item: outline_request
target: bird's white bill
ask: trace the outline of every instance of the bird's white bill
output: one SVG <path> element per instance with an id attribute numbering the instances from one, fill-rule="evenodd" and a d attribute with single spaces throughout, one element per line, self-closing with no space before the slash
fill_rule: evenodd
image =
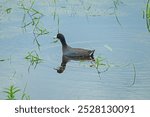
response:
<path id="1" fill-rule="evenodd" d="M 53 39 L 57 39 L 57 36 L 54 36 Z"/>

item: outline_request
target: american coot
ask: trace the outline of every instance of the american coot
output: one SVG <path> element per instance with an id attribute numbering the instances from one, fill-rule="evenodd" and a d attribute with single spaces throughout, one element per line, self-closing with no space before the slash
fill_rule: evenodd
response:
<path id="1" fill-rule="evenodd" d="M 94 51 L 96 50 L 91 50 L 79 48 L 73 48 L 67 45 L 64 35 L 60 33 L 57 34 L 57 39 L 59 39 L 62 45 L 62 47 L 63 55 L 69 57 L 76 58 L 74 57 L 79 57 L 85 59 L 83 58 L 92 57 L 90 58 L 94 59 Z"/>
<path id="2" fill-rule="evenodd" d="M 67 63 L 71 60 L 78 60 L 76 61 L 85 60 L 90 60 L 95 61 L 94 58 L 94 51 L 96 50 L 91 50 L 79 48 L 73 48 L 67 45 L 64 35 L 60 33 L 57 34 L 57 39 L 59 39 L 62 45 L 62 50 L 63 52 L 61 65 L 58 69 L 54 69 L 57 70 L 58 73 L 63 73 L 66 67 Z"/>

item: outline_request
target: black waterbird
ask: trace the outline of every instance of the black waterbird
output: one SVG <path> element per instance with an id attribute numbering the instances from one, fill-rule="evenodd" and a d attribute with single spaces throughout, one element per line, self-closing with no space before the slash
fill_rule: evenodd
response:
<path id="1" fill-rule="evenodd" d="M 58 73 L 63 73 L 65 69 L 68 62 L 72 60 L 80 61 L 83 60 L 90 60 L 95 61 L 94 56 L 94 51 L 96 50 L 91 50 L 79 48 L 73 48 L 69 46 L 68 45 L 66 42 L 64 35 L 60 33 L 58 33 L 56 38 L 59 39 L 62 45 L 62 52 L 63 52 L 61 65 L 58 69 L 54 69 L 57 70 Z"/>
<path id="2" fill-rule="evenodd" d="M 79 58 L 82 59 L 90 58 L 94 60 L 94 51 L 96 50 L 91 50 L 79 48 L 73 48 L 68 45 L 63 34 L 59 33 L 57 35 L 57 39 L 59 39 L 62 45 L 62 49 L 63 55 L 64 56 L 70 57 L 74 59 L 78 58 L 79 60 Z"/>

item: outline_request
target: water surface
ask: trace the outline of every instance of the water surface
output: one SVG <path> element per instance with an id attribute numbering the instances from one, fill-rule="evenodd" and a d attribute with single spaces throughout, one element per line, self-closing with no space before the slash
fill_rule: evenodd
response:
<path id="1" fill-rule="evenodd" d="M 72 0 L 68 2 L 64 0 L 60 1 L 50 2 L 45 1 L 43 2 L 36 1 L 34 8 L 37 9 L 44 14 L 41 19 L 43 25 L 50 33 L 44 36 L 40 36 L 38 40 L 41 45 L 39 50 L 36 43 L 33 43 L 34 37 L 32 28 L 28 26 L 26 32 L 21 28 L 22 24 L 23 12 L 17 5 L 17 3 L 13 3 L 10 1 L 6 2 L 1 2 L 6 8 L 11 7 L 12 11 L 8 14 L 6 13 L 0 16 L 0 58 L 6 61 L 0 61 L 0 99 L 5 99 L 6 97 L 2 91 L 11 84 L 13 84 L 23 90 L 27 82 L 26 92 L 30 97 L 32 99 L 150 99 L 150 55 L 149 49 L 150 47 L 149 32 L 147 31 L 145 19 L 143 19 L 142 13 L 146 6 L 146 1 L 136 0 L 131 1 L 127 0 L 119 4 L 116 12 L 119 22 L 116 19 L 114 14 L 114 3 L 110 0 L 96 0 L 92 1 L 88 0 L 84 1 L 85 2 Z M 68 63 L 66 69 L 62 74 L 58 74 L 54 68 L 60 67 L 62 56 L 61 46 L 60 42 L 56 43 L 53 43 L 53 37 L 57 34 L 58 30 L 64 34 L 69 45 L 73 47 L 78 47 L 91 49 L 95 49 L 95 57 L 102 56 L 110 65 L 109 70 L 103 73 L 101 73 L 99 77 L 95 68 L 90 68 L 90 62 L 86 62 L 72 61 Z M 42 62 L 38 64 L 36 68 L 32 65 L 28 71 L 30 62 L 25 59 L 25 56 L 34 49 L 43 60 Z M 130 86 L 133 83 L 135 72 L 133 68 L 133 63 L 136 69 L 136 79 L 134 85 Z M 21 94 L 18 93 L 18 99 Z M 14 77 L 11 76 L 15 73 Z"/>

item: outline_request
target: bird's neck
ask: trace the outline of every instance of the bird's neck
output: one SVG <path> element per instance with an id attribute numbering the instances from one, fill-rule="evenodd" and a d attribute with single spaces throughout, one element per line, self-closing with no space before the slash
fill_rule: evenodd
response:
<path id="1" fill-rule="evenodd" d="M 63 47 L 67 47 L 68 46 L 66 42 L 65 38 L 63 38 L 59 41 L 61 41 Z"/>

